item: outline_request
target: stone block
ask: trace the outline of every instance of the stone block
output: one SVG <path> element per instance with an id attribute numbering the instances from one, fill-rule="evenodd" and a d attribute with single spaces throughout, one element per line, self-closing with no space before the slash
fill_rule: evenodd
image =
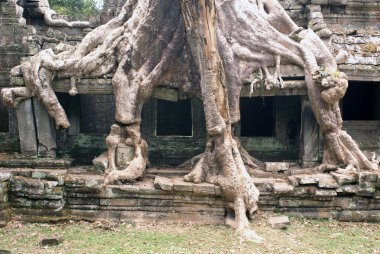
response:
<path id="1" fill-rule="evenodd" d="M 293 176 L 289 176 L 288 179 L 289 183 L 294 187 L 295 187 L 299 186 L 299 182 L 298 182 L 297 178 L 296 178 Z"/>
<path id="2" fill-rule="evenodd" d="M 273 187 L 275 180 L 271 178 L 254 178 L 252 179 L 255 185 L 261 193 L 269 193 L 273 192 Z"/>
<path id="3" fill-rule="evenodd" d="M 318 184 L 320 179 L 320 175 L 316 174 L 314 175 L 295 175 L 295 176 L 298 181 L 300 185 L 305 185 Z"/>
<path id="4" fill-rule="evenodd" d="M 39 100 L 33 97 L 33 107 L 34 113 L 37 132 L 38 144 L 38 154 L 39 156 L 56 158 L 56 148 L 57 148 L 54 125 L 46 109 Z"/>
<path id="5" fill-rule="evenodd" d="M 41 239 L 40 245 L 44 247 L 47 246 L 56 246 L 60 245 L 63 241 L 63 238 L 61 237 L 54 237 L 50 238 L 46 238 L 42 240 Z"/>
<path id="6" fill-rule="evenodd" d="M 339 185 L 334 179 L 331 175 L 325 174 L 326 175 L 321 175 L 321 176 L 318 183 L 318 187 L 325 189 L 335 189 L 339 188 Z"/>
<path id="7" fill-rule="evenodd" d="M 156 188 L 168 191 L 172 191 L 173 189 L 173 182 L 170 178 L 158 176 L 156 176 L 154 183 L 155 188 Z"/>
<path id="8" fill-rule="evenodd" d="M 364 196 L 373 196 L 376 191 L 378 178 L 379 178 L 377 173 L 373 172 L 360 172 L 359 175 L 359 188 L 357 194 L 357 195 Z"/>
<path id="9" fill-rule="evenodd" d="M 19 131 L 20 147 L 21 153 L 25 156 L 37 156 L 37 142 L 36 129 L 31 98 L 25 100 L 20 103 L 18 109 L 16 110 L 17 114 L 18 130 Z"/>
<path id="10" fill-rule="evenodd" d="M 173 180 L 173 187 L 174 191 L 185 192 L 192 192 L 194 184 L 190 182 L 186 182 L 182 179 L 184 178 L 176 178 L 174 179 Z"/>
<path id="11" fill-rule="evenodd" d="M 333 197 L 337 196 L 337 192 L 334 190 L 316 190 L 315 193 L 315 197 L 319 198 L 322 197 L 322 198 L 325 197 Z"/>
<path id="12" fill-rule="evenodd" d="M 275 182 L 273 186 L 275 195 L 276 194 L 285 194 L 292 193 L 294 189 L 295 188 L 291 185 L 287 183 L 283 182 Z"/>
<path id="13" fill-rule="evenodd" d="M 315 192 L 318 188 L 315 186 L 298 186 L 300 187 L 295 187 L 293 192 L 294 196 L 301 197 L 311 197 L 315 195 Z"/>
<path id="14" fill-rule="evenodd" d="M 145 199 L 141 198 L 139 199 L 138 200 L 138 207 L 144 207 L 148 206 L 159 207 L 172 207 L 173 205 L 173 200 L 161 199 Z"/>
<path id="15" fill-rule="evenodd" d="M 206 195 L 215 196 L 215 185 L 213 184 L 205 183 L 202 183 L 198 184 L 194 184 L 193 187 L 193 191 L 194 195 Z"/>
<path id="16" fill-rule="evenodd" d="M 306 10 L 309 12 L 321 12 L 321 6 L 319 5 L 311 4 L 306 6 Z"/>
<path id="17" fill-rule="evenodd" d="M 12 173 L 8 172 L 0 172 L 0 182 L 2 182 L 9 181 L 12 177 Z"/>
<path id="18" fill-rule="evenodd" d="M 104 152 L 99 156 L 92 160 L 92 162 L 96 170 L 101 171 L 105 171 L 106 168 L 108 168 L 108 152 Z"/>
<path id="19" fill-rule="evenodd" d="M 335 5 L 342 6 L 347 5 L 348 1 L 349 0 L 328 0 L 329 4 L 331 5 Z"/>
<path id="20" fill-rule="evenodd" d="M 100 199 L 100 205 L 103 206 L 117 206 L 130 207 L 134 207 L 138 205 L 138 199 L 122 199 L 119 198 L 115 199 Z"/>
<path id="21" fill-rule="evenodd" d="M 286 171 L 288 170 L 290 166 L 289 163 L 285 162 L 265 162 L 265 170 L 268 172 L 279 172 Z"/>
<path id="22" fill-rule="evenodd" d="M 289 218 L 286 216 L 279 216 L 275 217 L 272 217 L 268 219 L 268 222 L 271 227 L 278 229 L 286 229 L 290 224 Z"/>
<path id="23" fill-rule="evenodd" d="M 337 193 L 350 194 L 356 194 L 359 190 L 359 186 L 357 185 L 343 185 L 335 191 L 339 192 Z"/>
<path id="24" fill-rule="evenodd" d="M 101 195 L 108 198 L 127 198 L 138 197 L 139 189 L 140 189 L 139 186 L 133 185 L 107 185 L 104 190 L 103 190 Z"/>
<path id="25" fill-rule="evenodd" d="M 358 179 L 356 175 L 340 174 L 333 172 L 329 173 L 331 174 L 340 186 L 345 185 L 354 184 L 358 182 Z"/>
<path id="26" fill-rule="evenodd" d="M 135 154 L 134 149 L 132 146 L 128 146 L 122 143 L 119 143 L 116 150 L 116 162 L 118 167 L 124 167 L 128 166 L 129 162 L 133 159 Z"/>

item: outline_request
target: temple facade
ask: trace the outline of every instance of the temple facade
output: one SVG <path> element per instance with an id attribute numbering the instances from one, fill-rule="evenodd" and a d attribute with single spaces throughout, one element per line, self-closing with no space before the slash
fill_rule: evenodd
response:
<path id="1" fill-rule="evenodd" d="M 280 0 L 294 21 L 301 27 L 313 29 L 325 42 L 336 58 L 339 65 L 339 69 L 347 74 L 349 81 L 348 91 L 341 103 L 344 127 L 368 156 L 380 155 L 380 6 L 376 1 L 364 0 Z M 111 82 L 112 74 L 101 79 L 85 78 L 78 83 L 78 96 L 69 96 L 70 80 L 60 79 L 54 82 L 53 87 L 70 120 L 71 126 L 68 130 L 56 130 L 46 111 L 37 99 L 31 98 L 22 103 L 17 110 L 7 109 L 0 101 L 0 153 L 6 153 L 21 159 L 36 158 L 64 158 L 82 165 L 90 165 L 94 158 L 106 150 L 105 139 L 114 121 L 115 106 Z M 252 87 L 248 83 L 243 89 L 241 95 L 241 121 L 235 131 L 250 154 L 262 161 L 275 161 L 298 162 L 307 167 L 320 162 L 323 148 L 323 141 L 308 100 L 303 71 L 296 66 L 282 65 L 281 70 L 284 81 L 284 88 L 267 88 L 263 86 Z M 142 133 L 149 146 L 149 159 L 153 166 L 169 166 L 178 165 L 203 152 L 206 138 L 205 122 L 202 104 L 198 99 L 190 97 L 174 89 L 162 87 L 155 89 L 153 98 L 145 104 L 142 116 Z M 10 78 L 10 69 L 43 49 L 53 48 L 61 42 L 75 45 L 93 28 L 74 28 L 50 26 L 46 24 L 41 16 L 32 11 L 35 6 L 31 5 L 21 10 L 13 0 L 1 0 L 0 5 L 0 88 L 22 86 L 24 82 L 19 78 Z M 100 15 L 91 21 L 94 27 L 105 23 L 117 15 L 125 0 L 105 0 L 103 10 Z"/>

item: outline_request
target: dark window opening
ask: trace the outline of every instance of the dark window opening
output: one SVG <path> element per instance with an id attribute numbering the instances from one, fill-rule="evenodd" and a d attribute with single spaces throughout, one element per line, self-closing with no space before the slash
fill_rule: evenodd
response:
<path id="1" fill-rule="evenodd" d="M 241 137 L 270 137 L 274 136 L 274 125 L 273 101 L 273 97 L 258 97 L 254 98 L 240 98 L 241 124 Z"/>
<path id="2" fill-rule="evenodd" d="M 343 100 L 343 105 L 342 109 L 343 113 L 343 119 L 347 121 L 358 120 L 380 120 L 380 84 L 371 83 L 369 82 L 350 82 L 347 92 Z"/>
<path id="3" fill-rule="evenodd" d="M 9 113 L 8 109 L 4 106 L 1 100 L 0 101 L 0 132 L 5 132 L 5 133 L 9 132 Z"/>
<path id="4" fill-rule="evenodd" d="M 113 95 L 82 95 L 81 98 L 80 111 L 81 115 L 80 120 L 80 132 L 90 134 L 88 133 L 99 134 L 106 134 L 110 132 L 110 127 L 115 121 L 115 103 Z"/>
<path id="5" fill-rule="evenodd" d="M 156 132 L 157 136 L 192 136 L 192 122 L 191 101 L 190 99 L 184 100 L 180 100 L 177 102 L 162 100 L 157 99 L 157 125 Z"/>

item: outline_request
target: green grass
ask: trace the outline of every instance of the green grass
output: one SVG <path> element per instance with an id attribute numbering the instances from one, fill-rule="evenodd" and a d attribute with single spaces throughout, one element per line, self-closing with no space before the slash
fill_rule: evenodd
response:
<path id="1" fill-rule="evenodd" d="M 380 224 L 347 223 L 325 220 L 308 220 L 300 218 L 291 218 L 291 226 L 286 230 L 278 230 L 270 228 L 267 224 L 268 214 L 261 214 L 252 224 L 252 228 L 264 239 L 262 243 L 240 242 L 240 238 L 233 230 L 223 226 L 203 226 L 184 224 L 173 224 L 169 225 L 155 224 L 134 226 L 129 224 L 122 224 L 110 230 L 102 229 L 99 225 L 82 222 L 74 222 L 62 224 L 26 224 L 14 222 L 5 228 L 0 230 L 0 249 L 9 250 L 13 253 L 118 253 L 346 253 L 367 253 L 376 254 L 380 253 Z M 41 240 L 53 236 L 62 236 L 64 240 L 61 245 L 54 247 L 42 247 L 38 245 Z"/>

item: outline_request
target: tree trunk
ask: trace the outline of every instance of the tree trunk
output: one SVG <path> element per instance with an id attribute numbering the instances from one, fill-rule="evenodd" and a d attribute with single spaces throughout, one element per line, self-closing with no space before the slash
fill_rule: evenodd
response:
<path id="1" fill-rule="evenodd" d="M 259 193 L 245 167 L 236 142 L 233 138 L 232 133 L 227 86 L 225 82 L 223 65 L 219 53 L 217 42 L 217 18 L 215 0 L 200 0 L 196 1 L 181 1 L 182 15 L 183 13 L 187 35 L 187 40 L 199 71 L 201 78 L 200 82 L 202 98 L 205 112 L 208 137 L 206 151 L 203 156 L 198 162 L 191 173 L 184 178 L 188 181 L 200 182 L 201 180 L 219 185 L 235 213 L 235 220 L 231 225 L 239 230 L 244 230 L 248 225 L 247 210 L 251 216 L 257 209 L 257 204 Z"/>

